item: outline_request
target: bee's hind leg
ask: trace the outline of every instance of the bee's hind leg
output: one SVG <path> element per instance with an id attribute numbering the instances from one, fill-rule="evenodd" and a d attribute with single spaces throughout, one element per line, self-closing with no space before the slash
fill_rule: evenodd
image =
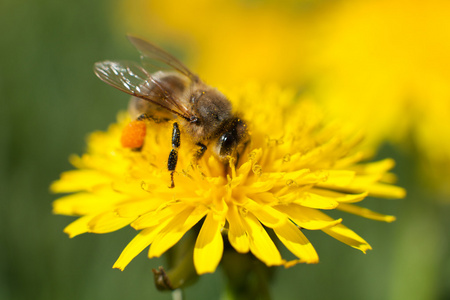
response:
<path id="1" fill-rule="evenodd" d="M 175 121 L 173 124 L 172 139 L 172 149 L 169 155 L 168 162 L 168 169 L 171 173 L 170 172 L 171 178 L 171 184 L 170 188 L 174 188 L 175 186 L 174 182 L 174 178 L 173 178 L 177 163 L 178 159 L 178 150 L 180 146 L 180 130 L 178 125 Z"/>
<path id="2" fill-rule="evenodd" d="M 159 123 L 167 122 L 170 120 L 166 118 L 159 118 L 146 113 L 142 113 L 133 121 L 131 123 L 150 121 L 150 122 Z M 143 140 L 142 143 L 140 146 L 136 147 L 132 147 L 131 150 L 135 152 L 139 152 L 142 151 L 142 150 L 144 142 Z M 135 127 L 138 127 L 136 124 Z"/>

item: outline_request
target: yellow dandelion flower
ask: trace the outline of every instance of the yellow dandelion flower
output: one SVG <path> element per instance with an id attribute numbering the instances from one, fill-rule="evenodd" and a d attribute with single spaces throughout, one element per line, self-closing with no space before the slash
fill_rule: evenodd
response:
<path id="1" fill-rule="evenodd" d="M 131 241 L 114 264 L 114 268 L 124 269 L 132 259 L 149 246 L 148 258 L 160 256 L 173 246 L 196 224 L 201 225 L 193 251 L 193 260 L 197 274 L 214 272 L 220 262 L 224 249 L 224 237 L 238 253 L 251 253 L 268 266 L 291 266 L 297 263 L 318 263 L 318 255 L 305 234 L 309 230 L 319 230 L 348 245 L 364 252 L 372 248 L 366 241 L 342 223 L 342 218 L 334 219 L 326 214 L 326 210 L 339 210 L 375 220 L 390 222 L 395 218 L 354 205 L 368 196 L 399 198 L 405 195 L 404 189 L 391 185 L 394 176 L 388 172 L 395 163 L 390 159 L 362 164 L 367 155 L 357 149 L 362 134 L 355 134 L 339 125 L 326 122 L 319 108 L 310 101 L 295 99 L 294 93 L 276 88 L 260 88 L 249 84 L 245 89 L 227 92 L 236 110 L 240 111 L 248 123 L 251 141 L 237 161 L 231 158 L 225 165 L 208 150 L 198 162 L 193 161 L 193 146 L 186 135 L 182 135 L 177 170 L 174 175 L 175 187 L 170 189 L 170 175 L 167 169 L 167 158 L 170 151 L 171 123 L 148 124 L 144 147 L 139 152 L 123 148 L 120 143 L 120 133 L 129 120 L 124 114 L 105 132 L 95 132 L 89 136 L 87 153 L 80 156 L 71 156 L 71 162 L 77 169 L 66 172 L 50 186 L 54 192 L 69 193 L 54 202 L 53 213 L 80 217 L 63 230 L 71 237 L 87 232 L 98 233 L 112 232 L 129 225 L 140 232 Z M 281 256 L 274 239 L 280 241 L 297 258 L 289 261 Z"/>

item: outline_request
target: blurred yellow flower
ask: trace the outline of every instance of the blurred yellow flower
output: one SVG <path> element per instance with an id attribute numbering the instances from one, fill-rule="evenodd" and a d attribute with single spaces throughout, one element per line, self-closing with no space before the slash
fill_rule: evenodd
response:
<path id="1" fill-rule="evenodd" d="M 317 86 L 317 91 L 336 115 L 352 120 L 368 129 L 370 142 L 378 144 L 387 139 L 398 145 L 410 144 L 411 139 L 421 157 L 425 170 L 430 182 L 439 183 L 450 192 L 447 182 L 450 178 L 450 106 L 450 14 L 450 2 L 438 0 L 426 1 L 344 1 L 340 7 L 324 16 L 327 21 L 322 23 L 319 31 L 325 33 L 321 42 L 322 47 L 315 60 L 318 69 L 327 69 Z"/>
<path id="2" fill-rule="evenodd" d="M 364 252 L 372 248 L 366 241 L 342 224 L 342 219 L 333 219 L 322 211 L 339 210 L 375 220 L 391 222 L 395 217 L 380 214 L 354 204 L 368 196 L 400 198 L 405 195 L 404 189 L 391 185 L 394 176 L 388 172 L 395 164 L 389 159 L 368 163 L 361 163 L 368 155 L 357 148 L 362 136 L 337 124 L 326 122 L 319 108 L 310 101 L 295 99 L 293 92 L 276 88 L 260 88 L 250 85 L 241 90 L 227 91 L 234 106 L 248 123 L 251 141 L 237 163 L 231 157 L 228 165 L 224 165 L 208 150 L 196 164 L 192 157 L 194 147 L 186 136 L 182 135 L 177 172 L 174 177 L 176 188 L 170 189 L 170 175 L 166 168 L 168 154 L 170 150 L 171 127 L 169 123 L 149 124 L 143 149 L 139 152 L 123 148 L 120 144 L 121 131 L 130 119 L 124 115 L 120 115 L 118 123 L 111 125 L 107 132 L 95 132 L 89 137 L 87 153 L 81 156 L 73 156 L 70 161 L 78 169 L 66 172 L 50 186 L 54 192 L 71 194 L 62 197 L 54 202 L 54 213 L 80 217 L 64 229 L 72 237 L 86 232 L 99 233 L 111 232 L 129 225 L 139 232 L 123 251 L 113 267 L 123 270 L 132 259 L 150 245 L 148 257 L 158 257 L 174 245 L 196 224 L 202 224 L 194 248 L 193 259 L 197 274 L 214 272 L 222 258 L 225 237 L 238 253 L 250 252 L 268 266 L 282 265 L 289 266 L 300 262 L 318 263 L 318 255 L 304 233 L 308 230 L 319 230 L 348 245 Z M 290 261 L 283 259 L 274 241 L 275 236 L 298 258 Z"/>
<path id="3" fill-rule="evenodd" d="M 177 0 L 157 1 L 147 1 L 135 0 L 132 6 L 126 0 L 120 7 L 120 15 L 128 15 L 126 28 L 175 43 L 182 41 L 190 46 L 194 69 L 210 82 L 231 85 L 249 78 L 255 78 L 262 82 L 277 82 L 289 85 L 295 84 L 309 90 L 322 100 L 335 116 L 351 121 L 367 130 L 367 142 L 375 147 L 388 140 L 400 146 L 413 143 L 425 172 L 418 172 L 450 194 L 450 188 L 447 183 L 450 178 L 450 87 L 450 3 L 444 0 L 419 1 L 393 0 L 297 1 L 213 1 L 195 0 L 187 2 Z"/>
<path id="4" fill-rule="evenodd" d="M 129 31 L 145 35 L 157 40 L 169 41 L 173 45 L 182 42 L 190 46 L 186 51 L 191 51 L 189 66 L 210 84 L 230 85 L 239 83 L 243 80 L 256 79 L 260 82 L 271 82 L 298 83 L 304 72 L 304 68 L 308 61 L 305 52 L 310 48 L 305 45 L 309 40 L 306 20 L 293 13 L 289 5 L 280 11 L 281 4 L 277 1 L 258 2 L 244 1 L 206 1 L 202 0 L 184 1 L 177 0 L 157 1 L 134 0 L 132 5 L 127 1 L 123 1 L 117 11 L 122 21 L 124 13 L 127 17 L 124 22 Z M 308 18 L 308 14 L 304 14 L 304 18 Z"/>

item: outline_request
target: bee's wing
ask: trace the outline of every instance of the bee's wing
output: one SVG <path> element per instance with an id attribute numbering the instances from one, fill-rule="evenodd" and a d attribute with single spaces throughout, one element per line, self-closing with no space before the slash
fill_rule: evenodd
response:
<path id="1" fill-rule="evenodd" d="M 198 76 L 193 73 L 181 62 L 176 58 L 162 49 L 151 43 L 140 38 L 134 36 L 128 35 L 129 40 L 141 54 L 141 58 L 143 61 L 144 65 L 147 64 L 153 65 L 152 62 L 157 61 L 169 66 L 182 74 L 186 76 L 191 80 L 195 82 L 199 80 Z"/>
<path id="2" fill-rule="evenodd" d="M 175 98 L 167 89 L 165 89 L 162 83 L 145 69 L 137 63 L 129 61 L 104 61 L 95 63 L 94 68 L 94 72 L 102 81 L 126 93 L 154 103 L 176 114 L 185 119 L 190 120 L 194 118 L 188 109 L 180 100 Z"/>

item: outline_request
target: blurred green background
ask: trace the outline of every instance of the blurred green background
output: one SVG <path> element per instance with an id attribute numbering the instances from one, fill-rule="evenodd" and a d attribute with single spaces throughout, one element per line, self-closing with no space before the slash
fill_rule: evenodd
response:
<path id="1" fill-rule="evenodd" d="M 54 0 L 22 1 L 2 0 L 0 4 L 0 25 L 2 29 L 0 57 L 0 299 L 171 299 L 170 293 L 160 293 L 154 288 L 151 269 L 163 264 L 163 259 L 148 260 L 143 252 L 122 272 L 111 268 L 122 250 L 136 233 L 129 228 L 105 235 L 84 234 L 71 240 L 61 230 L 74 219 L 51 214 L 51 202 L 58 197 L 49 193 L 48 186 L 62 172 L 69 169 L 68 156 L 73 153 L 81 154 L 85 148 L 85 137 L 89 132 L 106 129 L 109 123 L 113 122 L 118 111 L 126 108 L 128 97 L 107 86 L 94 76 L 92 68 L 94 62 L 106 59 L 136 59 L 137 55 L 124 37 L 129 28 L 122 27 L 113 0 L 81 1 L 58 1 Z M 401 152 L 386 144 L 380 151 L 379 158 L 392 157 L 398 162 L 395 171 L 399 176 L 399 185 L 407 188 L 408 196 L 403 200 L 366 199 L 362 205 L 380 212 L 397 216 L 397 221 L 389 225 L 348 215 L 344 215 L 344 223 L 368 241 L 374 249 L 365 255 L 318 232 L 306 232 L 319 254 L 321 261 L 318 265 L 298 265 L 289 269 L 278 268 L 271 288 L 273 299 L 450 299 L 449 207 L 434 201 L 441 196 L 421 184 L 416 174 L 414 154 Z M 220 269 L 214 274 L 202 276 L 196 284 L 186 289 L 187 299 L 220 299 L 223 278 Z"/>

